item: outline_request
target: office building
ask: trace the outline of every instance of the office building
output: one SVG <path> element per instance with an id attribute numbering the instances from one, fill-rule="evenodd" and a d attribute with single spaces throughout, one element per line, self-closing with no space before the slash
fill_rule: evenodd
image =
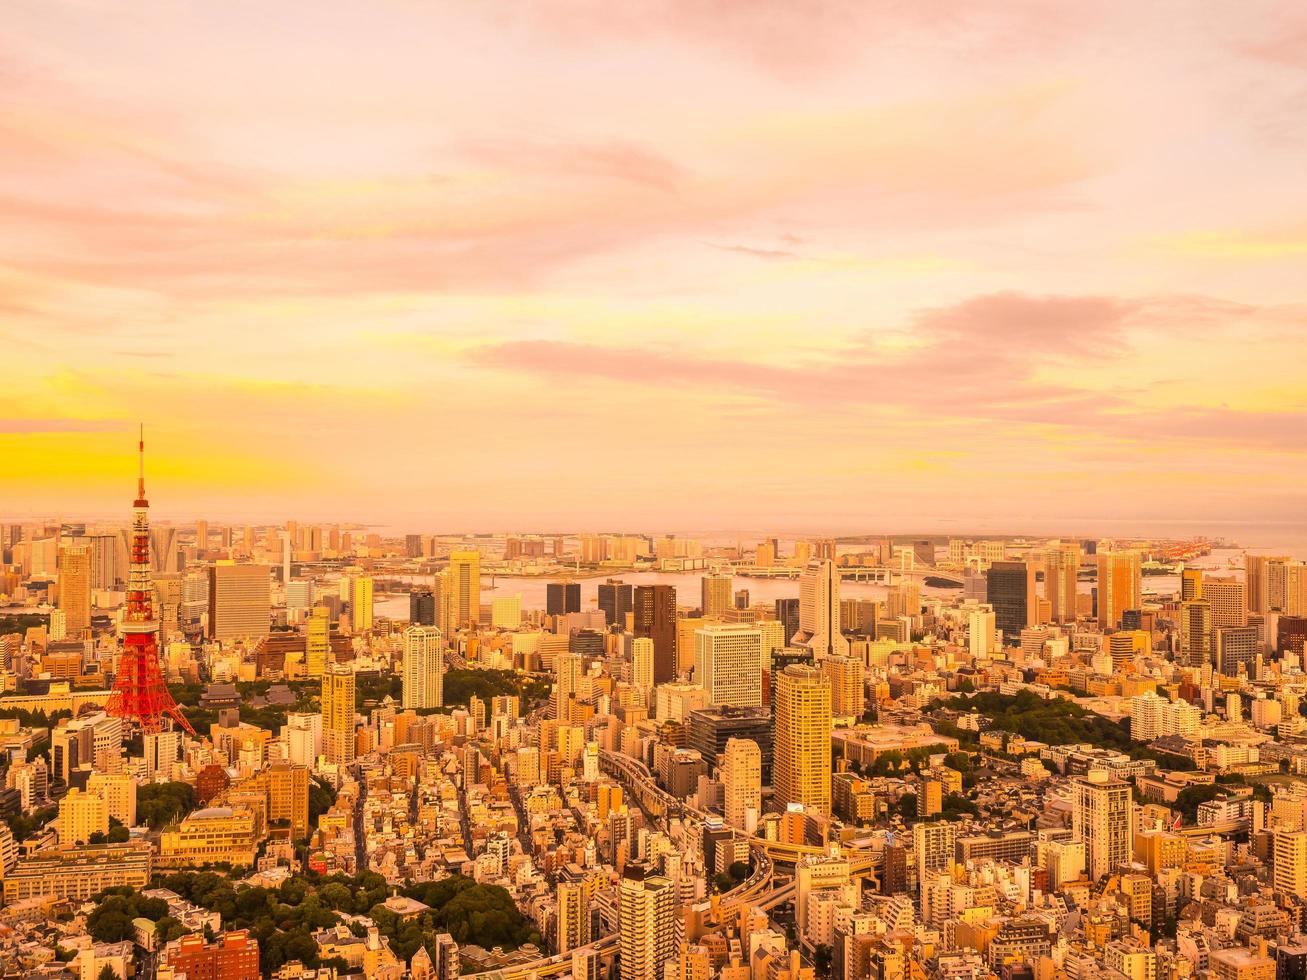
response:
<path id="1" fill-rule="evenodd" d="M 675 587 L 668 585 L 642 585 L 635 588 L 633 598 L 633 608 L 634 632 L 637 637 L 648 637 L 654 641 L 654 681 L 659 684 L 674 680 L 677 674 L 676 659 L 676 598 Z"/>
<path id="2" fill-rule="evenodd" d="M 977 659 L 987 658 L 994 653 L 997 625 L 996 614 L 991 606 L 986 603 L 968 614 L 968 645 L 971 656 Z"/>
<path id="3" fill-rule="evenodd" d="M 762 700 L 763 659 L 761 649 L 761 632 L 749 624 L 710 624 L 695 631 L 696 651 L 694 673 L 694 682 L 705 690 L 710 705 L 729 705 L 741 707 L 761 707 Z"/>
<path id="4" fill-rule="evenodd" d="M 546 584 L 546 613 L 552 616 L 565 615 L 581 611 L 581 585 L 577 582 L 551 582 Z"/>
<path id="5" fill-rule="evenodd" d="M 224 560 L 217 563 L 209 569 L 209 638 L 224 642 L 239 640 L 256 640 L 269 634 L 271 614 L 271 582 L 268 565 L 242 564 Z"/>
<path id="6" fill-rule="evenodd" d="M 443 707 L 443 683 L 445 670 L 443 641 L 439 630 L 432 626 L 410 626 L 403 633 L 402 702 L 404 709 L 428 709 Z"/>
<path id="7" fill-rule="evenodd" d="M 824 559 L 810 564 L 800 576 L 799 617 L 799 630 L 791 639 L 791 645 L 806 648 L 816 660 L 826 656 L 847 656 L 849 648 L 847 640 L 841 631 L 840 575 L 832 560 Z"/>
<path id="8" fill-rule="evenodd" d="M 1019 640 L 1021 630 L 1030 624 L 1031 609 L 1032 577 L 1025 562 L 1015 561 L 1000 561 L 992 563 L 987 572 L 986 604 L 992 609 L 996 628 L 1002 632 L 1004 644 L 1015 645 Z"/>
<path id="9" fill-rule="evenodd" d="M 1202 598 L 1208 602 L 1211 608 L 1212 629 L 1246 626 L 1248 620 L 1247 605 L 1247 592 L 1245 583 L 1229 577 L 1217 578 L 1208 577 L 1204 580 Z"/>
<path id="10" fill-rule="evenodd" d="M 5 903 L 10 905 L 31 899 L 84 902 L 108 888 L 128 888 L 138 890 L 149 886 L 152 874 L 152 846 L 147 842 L 129 843 L 67 848 L 45 848 L 19 858 L 4 874 L 3 895 Z"/>
<path id="11" fill-rule="evenodd" d="M 607 625 L 625 628 L 628 614 L 633 609 L 633 586 L 614 579 L 610 579 L 599 585 L 597 590 L 598 607 L 604 614 Z"/>
<path id="12" fill-rule="evenodd" d="M 631 682 L 635 688 L 643 693 L 647 700 L 654 687 L 654 644 L 652 639 L 647 637 L 635 637 L 630 639 L 631 661 Z"/>
<path id="13" fill-rule="evenodd" d="M 783 806 L 798 804 L 815 813 L 825 814 L 830 812 L 832 759 L 831 734 L 832 723 L 830 687 L 819 670 L 808 666 L 787 666 L 778 676 L 775 700 L 775 725 L 773 777 L 777 801 Z"/>
<path id="14" fill-rule="evenodd" d="M 107 803 L 103 796 L 73 788 L 60 800 L 58 810 L 58 843 L 63 847 L 89 843 L 93 834 L 106 835 L 109 829 L 109 815 Z"/>
<path id="15" fill-rule="evenodd" d="M 480 552 L 476 550 L 456 550 L 451 552 L 448 570 L 450 581 L 450 603 L 453 627 L 480 623 Z"/>
<path id="16" fill-rule="evenodd" d="M 707 619 L 721 619 L 732 606 L 733 577 L 727 574 L 709 574 L 701 578 L 701 615 Z"/>
<path id="17" fill-rule="evenodd" d="M 410 593 L 409 622 L 413 625 L 436 626 L 436 602 L 434 589 L 425 590 L 415 590 Z"/>
<path id="18" fill-rule="evenodd" d="M 1212 609 L 1206 598 L 1181 602 L 1179 614 L 1180 624 L 1180 662 L 1190 666 L 1200 666 L 1209 662 L 1213 643 L 1212 634 Z"/>
<path id="19" fill-rule="evenodd" d="M 58 607 L 64 614 L 64 625 L 65 635 L 71 638 L 81 638 L 91 627 L 92 552 L 88 544 L 64 544 L 59 549 L 59 598 Z"/>
<path id="20" fill-rule="evenodd" d="M 860 658 L 849 656 L 828 656 L 817 664 L 831 689 L 831 711 L 834 719 L 849 722 L 860 718 L 866 710 L 865 689 L 865 666 Z"/>
<path id="21" fill-rule="evenodd" d="M 1049 605 L 1050 616 L 1053 622 L 1074 622 L 1077 617 L 1078 577 L 1080 561 L 1080 547 L 1076 542 L 1053 544 L 1043 552 L 1042 559 L 1044 570 L 1044 597 Z"/>
<path id="22" fill-rule="evenodd" d="M 492 599 L 491 608 L 491 626 L 497 629 L 514 630 L 521 626 L 522 619 L 521 608 L 521 595 L 496 596 Z"/>
<path id="23" fill-rule="evenodd" d="M 1103 628 L 1116 628 L 1122 625 L 1122 618 L 1125 611 L 1141 608 L 1142 600 L 1142 566 L 1140 553 L 1136 551 L 1102 552 L 1096 555 L 1097 577 L 1096 593 L 1098 623 Z"/>
<path id="24" fill-rule="evenodd" d="M 736 739 L 753 741 L 759 748 L 763 784 L 770 785 L 773 766 L 772 716 L 768 708 L 741 708 L 725 706 L 694 708 L 688 714 L 688 746 L 698 750 L 710 765 L 720 765 L 729 740 Z"/>

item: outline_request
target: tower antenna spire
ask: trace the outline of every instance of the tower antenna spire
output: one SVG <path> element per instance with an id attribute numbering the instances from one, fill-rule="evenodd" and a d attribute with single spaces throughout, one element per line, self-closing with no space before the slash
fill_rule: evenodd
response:
<path id="1" fill-rule="evenodd" d="M 138 497 L 143 500 L 145 496 L 144 483 L 144 454 L 143 421 L 140 425 L 140 429 L 138 449 Z"/>

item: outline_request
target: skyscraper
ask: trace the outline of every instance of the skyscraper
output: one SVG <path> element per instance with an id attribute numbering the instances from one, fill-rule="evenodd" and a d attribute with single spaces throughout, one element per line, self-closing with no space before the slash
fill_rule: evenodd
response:
<path id="1" fill-rule="evenodd" d="M 806 647 L 816 659 L 826 656 L 847 656 L 849 648 L 848 642 L 840 630 L 840 576 L 832 560 L 826 559 L 811 563 L 800 577 L 799 631 L 791 640 L 792 645 Z"/>
<path id="2" fill-rule="evenodd" d="M 598 586 L 597 590 L 598 608 L 604 613 L 607 624 L 611 626 L 625 627 L 627 614 L 633 609 L 633 586 L 618 580 L 610 579 Z"/>
<path id="3" fill-rule="evenodd" d="M 1141 581 L 1142 568 L 1140 554 L 1136 551 L 1103 552 L 1096 555 L 1097 571 L 1097 607 L 1099 625 L 1104 628 L 1115 628 L 1121 624 L 1122 614 L 1126 610 L 1139 608 L 1142 596 Z"/>
<path id="4" fill-rule="evenodd" d="M 1043 554 L 1043 562 L 1045 570 L 1045 598 L 1049 603 L 1051 619 L 1055 622 L 1071 622 L 1077 618 L 1078 575 L 1080 560 L 1080 548 L 1076 542 L 1052 544 Z"/>
<path id="5" fill-rule="evenodd" d="M 404 709 L 425 709 L 443 706 L 443 682 L 445 669 L 443 643 L 439 630 L 432 626 L 410 625 L 403 633 L 402 700 Z"/>
<path id="6" fill-rule="evenodd" d="M 823 658 L 817 665 L 822 672 L 831 689 L 831 709 L 833 718 L 849 721 L 860 718 L 866 709 L 865 698 L 865 667 L 863 661 L 856 657 L 836 657 Z"/>
<path id="7" fill-rule="evenodd" d="M 761 648 L 761 632 L 750 624 L 709 624 L 695 631 L 696 651 L 694 673 L 694 682 L 705 690 L 709 705 L 729 705 L 743 707 L 758 707 L 762 705 L 762 677 L 764 666 Z"/>
<path id="8" fill-rule="evenodd" d="M 1213 643 L 1212 630 L 1212 612 L 1210 604 L 1207 600 L 1199 598 L 1181 603 L 1179 615 L 1180 621 L 1180 650 L 1182 662 L 1190 666 L 1201 666 L 1210 660 Z"/>
<path id="9" fill-rule="evenodd" d="M 1203 582 L 1203 598 L 1211 605 L 1213 629 L 1232 627 L 1241 627 L 1247 625 L 1247 592 L 1245 583 L 1230 577 L 1213 578 L 1208 576 Z"/>
<path id="10" fill-rule="evenodd" d="M 411 624 L 432 626 L 436 625 L 436 604 L 434 591 L 429 590 L 415 590 L 410 593 L 410 599 L 409 620 Z"/>
<path id="11" fill-rule="evenodd" d="M 581 611 L 581 587 L 579 582 L 551 582 L 546 584 L 546 613 L 552 616 L 563 615 Z"/>
<path id="12" fill-rule="evenodd" d="M 210 567 L 209 600 L 209 638 L 223 641 L 260 638 L 267 635 L 270 629 L 271 593 L 269 569 L 267 565 L 243 564 L 223 560 Z"/>
<path id="13" fill-rule="evenodd" d="M 653 873 L 652 868 L 628 863 L 619 886 L 619 936 L 620 980 L 662 980 L 664 963 L 676 954 L 675 922 L 675 886 L 669 878 Z"/>
<path id="14" fill-rule="evenodd" d="M 727 741 L 725 751 L 720 764 L 719 778 L 724 787 L 724 813 L 726 822 L 731 826 L 750 834 L 754 832 L 761 809 L 761 750 L 753 740 L 732 738 Z"/>
<path id="15" fill-rule="evenodd" d="M 454 627 L 479 623 L 480 619 L 480 552 L 475 550 L 451 551 L 449 565 L 451 593 L 450 600 Z"/>
<path id="16" fill-rule="evenodd" d="M 652 639 L 647 637 L 637 637 L 632 640 L 631 647 L 631 683 L 648 698 L 654 686 L 654 644 Z"/>
<path id="17" fill-rule="evenodd" d="M 830 688 L 818 668 L 790 665 L 778 674 L 775 698 L 775 723 L 773 777 L 777 801 L 783 806 L 797 803 L 814 812 L 830 813 L 832 758 L 831 732 L 832 724 Z"/>
<path id="18" fill-rule="evenodd" d="M 1073 835 L 1086 844 L 1088 874 L 1094 882 L 1130 862 L 1132 835 L 1132 804 L 1130 784 L 1102 770 L 1092 770 L 1089 774 L 1073 780 Z"/>
<path id="19" fill-rule="evenodd" d="M 350 601 L 350 625 L 354 634 L 368 632 L 373 628 L 373 595 L 374 583 L 371 576 L 360 575 L 351 578 Z"/>
<path id="20" fill-rule="evenodd" d="M 325 671 L 322 678 L 321 705 L 324 755 L 328 763 L 343 765 L 351 763 L 355 757 L 355 677 L 348 667 L 332 664 Z"/>
<path id="21" fill-rule="evenodd" d="M 701 577 L 701 608 L 703 617 L 709 619 L 721 619 L 732 606 L 733 579 L 731 575 L 714 573 Z"/>
<path id="22" fill-rule="evenodd" d="M 59 550 L 58 568 L 59 580 L 59 608 L 65 613 L 65 632 L 68 637 L 79 638 L 91 627 L 91 598 L 92 556 L 90 547 L 85 544 L 63 544 Z"/>
<path id="23" fill-rule="evenodd" d="M 1204 581 L 1203 570 L 1199 568 L 1186 568 L 1181 568 L 1180 591 L 1180 598 L 1182 602 L 1198 600 L 1204 597 L 1203 585 Z"/>
<path id="24" fill-rule="evenodd" d="M 330 614 L 327 606 L 314 606 L 305 622 L 305 675 L 311 679 L 322 678 L 327 663 L 331 658 L 330 633 Z"/>
<path id="25" fill-rule="evenodd" d="M 1020 633 L 1029 623 L 1031 583 L 1031 576 L 1026 563 L 1019 561 L 998 561 L 991 564 L 987 574 L 986 602 L 993 610 L 996 628 L 1002 632 L 1004 643 L 1011 644 L 1018 642 Z"/>
<path id="26" fill-rule="evenodd" d="M 654 682 L 659 684 L 676 679 L 676 589 L 669 585 L 642 585 L 636 587 L 634 593 L 634 632 L 637 637 L 650 637 L 654 642 Z"/>

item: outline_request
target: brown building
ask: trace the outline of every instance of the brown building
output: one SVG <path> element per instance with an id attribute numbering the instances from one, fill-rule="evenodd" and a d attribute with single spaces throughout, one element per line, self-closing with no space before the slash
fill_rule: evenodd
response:
<path id="1" fill-rule="evenodd" d="M 190 934 L 169 945 L 164 955 L 164 961 L 177 973 L 184 973 L 188 980 L 260 980 L 258 939 L 250 937 L 245 930 L 221 933 L 212 943 L 207 943 L 202 935 Z"/>
<path id="2" fill-rule="evenodd" d="M 676 589 L 669 585 L 641 585 L 635 587 L 633 602 L 634 633 L 637 638 L 644 637 L 652 638 L 654 645 L 654 680 L 656 684 L 674 680 L 677 674 L 676 661 Z"/>
<path id="3" fill-rule="evenodd" d="M 197 803 L 202 806 L 207 804 L 227 789 L 230 785 L 230 779 L 225 768 L 219 764 L 213 763 L 204 767 L 196 776 L 195 790 Z"/>

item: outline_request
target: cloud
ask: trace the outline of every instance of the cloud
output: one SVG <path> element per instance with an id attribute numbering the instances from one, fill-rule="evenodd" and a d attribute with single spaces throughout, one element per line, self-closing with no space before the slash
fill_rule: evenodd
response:
<path id="1" fill-rule="evenodd" d="M 95 420 L 50 418 L 42 419 L 20 418 L 0 418 L 0 434 L 50 434 L 70 432 L 102 432 L 125 431 L 128 427 L 125 422 L 117 420 Z"/>

